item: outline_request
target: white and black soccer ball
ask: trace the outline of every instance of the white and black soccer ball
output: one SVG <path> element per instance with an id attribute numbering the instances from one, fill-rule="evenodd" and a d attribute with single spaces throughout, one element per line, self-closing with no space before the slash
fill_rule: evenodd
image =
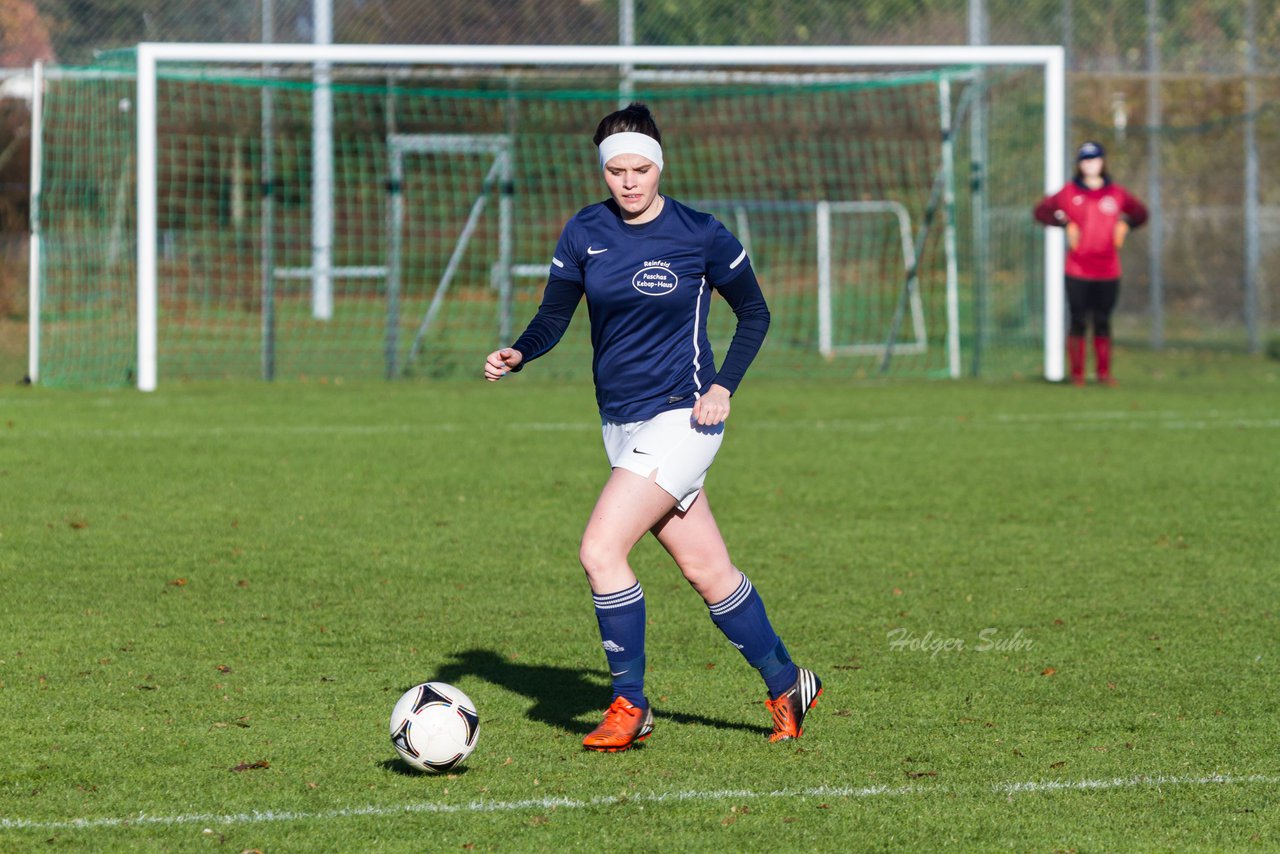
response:
<path id="1" fill-rule="evenodd" d="M 463 762 L 475 748 L 478 739 L 479 719 L 475 706 L 465 693 L 444 682 L 427 682 L 413 687 L 402 695 L 395 705 L 390 718 L 390 735 L 392 744 L 405 762 L 417 769 L 432 773 L 446 772 Z"/>

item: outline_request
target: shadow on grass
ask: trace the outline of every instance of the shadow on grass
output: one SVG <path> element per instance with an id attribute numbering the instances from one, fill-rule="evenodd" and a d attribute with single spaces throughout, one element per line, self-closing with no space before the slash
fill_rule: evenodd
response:
<path id="1" fill-rule="evenodd" d="M 610 702 L 610 692 L 591 671 L 584 672 L 568 668 L 511 661 L 493 650 L 473 649 L 454 655 L 455 660 L 440 669 L 432 679 L 456 684 L 463 676 L 474 676 L 532 699 L 534 703 L 527 713 L 527 718 L 574 733 L 585 734 L 595 727 L 597 717 Z M 655 717 L 680 724 L 696 724 L 721 729 L 734 729 L 757 733 L 768 732 L 764 728 L 740 722 L 730 721 L 694 714 L 665 710 L 655 706 Z M 577 718 L 589 714 L 591 719 L 583 722 Z"/>
<path id="2" fill-rule="evenodd" d="M 466 773 L 468 769 L 465 761 L 447 772 L 442 774 L 433 774 L 416 769 L 398 757 L 381 761 L 378 765 L 385 771 L 401 776 L 413 778 L 452 777 L 461 775 Z"/>

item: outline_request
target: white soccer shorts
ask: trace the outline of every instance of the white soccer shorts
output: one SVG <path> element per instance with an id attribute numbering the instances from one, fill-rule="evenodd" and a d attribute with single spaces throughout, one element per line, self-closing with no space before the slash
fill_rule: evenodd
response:
<path id="1" fill-rule="evenodd" d="M 663 412 L 646 421 L 626 423 L 602 422 L 602 432 L 605 448 L 611 467 L 625 469 L 647 479 L 656 471 L 656 483 L 675 498 L 680 511 L 687 511 L 700 492 L 707 473 L 723 441 L 724 423 L 713 426 L 700 426 L 693 420 L 691 407 Z"/>

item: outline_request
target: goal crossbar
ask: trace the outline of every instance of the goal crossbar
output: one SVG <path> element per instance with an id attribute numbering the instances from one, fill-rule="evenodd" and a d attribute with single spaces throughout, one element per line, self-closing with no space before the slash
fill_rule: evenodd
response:
<path id="1" fill-rule="evenodd" d="M 137 325 L 137 387 L 145 392 L 156 389 L 158 356 L 157 217 L 157 78 L 159 67 L 167 63 L 284 64 L 288 63 L 381 66 L 413 64 L 485 67 L 538 66 L 552 67 L 739 68 L 801 67 L 1030 66 L 1043 68 L 1045 113 L 1043 174 L 1045 193 L 1055 191 L 1064 181 L 1065 147 L 1064 50 L 1059 46 L 718 47 L 685 46 L 621 46 L 293 45 L 170 43 L 142 42 L 137 47 Z M 1049 228 L 1044 236 L 1044 376 L 1053 382 L 1063 379 L 1063 336 L 1064 300 L 1061 279 L 1065 248 L 1061 233 Z"/>

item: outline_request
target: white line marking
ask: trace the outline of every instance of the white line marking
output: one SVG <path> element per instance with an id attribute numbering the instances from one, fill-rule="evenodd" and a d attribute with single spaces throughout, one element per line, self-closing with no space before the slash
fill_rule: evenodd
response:
<path id="1" fill-rule="evenodd" d="M 910 429 L 984 430 L 1017 429 L 1043 424 L 1066 430 L 1165 430 L 1280 429 L 1280 418 L 1259 417 L 1257 412 L 1219 412 L 1184 413 L 1169 411 L 1137 412 L 1119 411 L 921 416 L 901 416 L 865 419 L 822 419 L 754 420 L 746 418 L 733 422 L 736 429 L 748 430 L 874 433 Z M 355 424 L 277 426 L 268 424 L 224 426 L 192 426 L 152 429 L 130 428 L 55 429 L 25 430 L 20 425 L 0 432 L 0 442 L 27 439 L 150 439 L 290 435 L 376 436 L 433 433 L 473 432 L 476 425 L 464 422 Z M 572 422 L 532 422 L 519 425 L 522 430 L 545 432 L 598 431 L 598 425 L 589 419 Z"/>
<path id="2" fill-rule="evenodd" d="M 1010 794 L 1025 792 L 1048 792 L 1064 790 L 1084 790 L 1129 788 L 1141 786 L 1224 784 L 1245 784 L 1249 783 L 1280 784 L 1280 777 L 1263 775 L 1251 775 L 1243 776 L 1212 774 L 1205 776 L 1187 777 L 1156 775 L 1140 775 L 1128 778 L 1114 778 L 1110 780 L 1044 781 L 999 784 L 994 787 L 995 791 Z"/>
<path id="3" fill-rule="evenodd" d="M 342 819 L 360 817 L 380 817 L 418 813 L 446 814 L 506 812 L 549 809 L 581 809 L 602 806 L 752 799 L 827 798 L 861 798 L 935 793 L 946 794 L 976 790 L 1007 795 L 1064 791 L 1085 791 L 1148 787 L 1202 785 L 1280 784 L 1280 777 L 1261 775 L 1233 775 L 1211 774 L 1204 776 L 1141 775 L 1107 780 L 1037 781 L 1006 783 L 960 790 L 943 786 L 865 787 L 832 786 L 764 791 L 740 790 L 696 790 L 615 796 L 600 796 L 587 799 L 547 798 L 512 801 L 475 801 L 455 803 L 422 802 L 389 807 L 370 805 L 345 809 L 311 812 L 265 810 L 231 814 L 195 813 L 163 816 L 140 813 L 132 816 L 48 821 L 0 818 L 0 830 L 31 830 L 42 831 L 189 825 L 226 825 Z"/>

